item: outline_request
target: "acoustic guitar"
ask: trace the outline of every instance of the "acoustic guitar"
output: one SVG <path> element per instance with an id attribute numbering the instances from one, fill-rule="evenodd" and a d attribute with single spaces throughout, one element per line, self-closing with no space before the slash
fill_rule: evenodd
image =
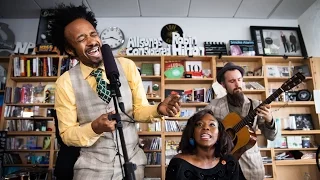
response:
<path id="1" fill-rule="evenodd" d="M 243 153 L 247 150 L 251 148 L 255 145 L 257 137 L 256 136 L 255 130 L 251 129 L 254 122 L 254 118 L 256 115 L 257 108 L 265 104 L 269 104 L 282 94 L 282 93 L 291 89 L 301 83 L 306 77 L 299 72 L 298 72 L 289 79 L 284 83 L 278 89 L 259 105 L 254 109 L 249 112 L 247 116 L 242 119 L 237 113 L 230 113 L 226 116 L 222 122 L 224 126 L 226 131 L 231 137 L 234 143 L 234 147 L 231 153 L 237 158 L 239 159 Z"/>

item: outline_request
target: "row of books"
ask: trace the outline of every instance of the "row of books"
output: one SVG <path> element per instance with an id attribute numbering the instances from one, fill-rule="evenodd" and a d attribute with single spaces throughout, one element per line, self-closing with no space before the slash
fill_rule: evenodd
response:
<path id="1" fill-rule="evenodd" d="M 46 117 L 51 115 L 47 113 L 50 112 L 51 108 L 47 108 L 36 106 L 29 106 L 27 103 L 26 106 L 5 106 L 4 115 L 4 117 L 21 117 L 25 118 L 37 116 L 35 117 Z"/>
<path id="2" fill-rule="evenodd" d="M 53 83 L 49 83 L 45 85 L 42 85 L 42 83 L 40 83 L 36 86 L 35 86 L 31 84 L 23 84 L 22 87 L 6 87 L 5 92 L 5 103 L 54 103 L 54 98 L 55 84 Z"/>
<path id="3" fill-rule="evenodd" d="M 45 155 L 36 155 L 32 153 L 30 153 L 25 157 L 21 157 L 21 154 L 15 153 L 5 153 L 4 156 L 4 164 L 23 164 L 24 161 L 21 159 L 26 158 L 26 164 L 49 164 L 49 153 L 45 153 Z"/>
<path id="4" fill-rule="evenodd" d="M 207 89 L 205 88 L 196 88 L 192 89 L 185 90 L 181 89 L 165 89 L 165 97 L 167 97 L 171 94 L 178 94 L 183 98 L 181 98 L 183 103 L 200 102 L 210 102 L 212 98 L 213 100 L 214 98 L 214 93 L 212 88 Z"/>
<path id="5" fill-rule="evenodd" d="M 47 131 L 48 129 L 48 121 L 46 120 L 7 120 L 6 126 L 6 130 L 9 131 Z"/>
<path id="6" fill-rule="evenodd" d="M 165 123 L 165 130 L 168 132 L 179 132 L 183 131 L 183 130 L 185 127 L 187 123 L 187 121 L 170 121 L 166 120 Z"/>
<path id="7" fill-rule="evenodd" d="M 57 76 L 58 65 L 58 61 L 55 61 L 54 58 L 50 57 L 45 57 L 41 58 L 39 57 L 31 58 L 19 57 L 15 57 L 13 61 L 13 76 L 16 77 L 44 77 Z M 67 58 L 62 61 L 61 68 L 61 74 L 62 74 L 70 69 L 80 62 L 76 59 L 73 59 Z"/>
<path id="8" fill-rule="evenodd" d="M 148 153 L 145 153 L 147 158 L 147 164 L 150 165 L 160 165 L 161 163 L 161 152 L 152 152 Z"/>
<path id="9" fill-rule="evenodd" d="M 143 150 L 161 150 L 161 137 L 157 137 L 153 138 L 140 138 L 140 145 Z"/>
<path id="10" fill-rule="evenodd" d="M 51 57 L 45 57 L 41 58 L 37 57 L 33 58 L 17 57 L 15 57 L 13 61 L 13 73 L 14 77 L 23 77 L 40 76 L 44 77 L 51 76 L 57 76 L 57 69 L 58 63 L 53 63 L 53 58 Z"/>
<path id="11" fill-rule="evenodd" d="M 267 76 L 270 77 L 289 77 L 297 73 L 297 72 L 301 72 L 304 76 L 309 77 L 311 76 L 310 71 L 308 65 L 306 65 L 292 66 L 290 69 L 290 66 L 280 66 L 272 65 L 268 65 L 266 66 L 267 72 Z"/>

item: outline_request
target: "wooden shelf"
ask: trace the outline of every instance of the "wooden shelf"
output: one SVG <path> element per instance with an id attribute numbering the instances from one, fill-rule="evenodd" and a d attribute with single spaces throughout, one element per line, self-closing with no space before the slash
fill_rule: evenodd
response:
<path id="1" fill-rule="evenodd" d="M 165 61 L 179 61 L 183 60 L 188 61 L 211 61 L 212 59 L 212 57 L 210 56 L 195 56 L 191 57 L 187 56 L 163 56 Z"/>
<path id="2" fill-rule="evenodd" d="M 146 165 L 146 168 L 161 168 L 161 165 Z"/>
<path id="3" fill-rule="evenodd" d="M 161 152 L 161 150 L 144 150 L 145 153 L 156 152 Z"/>
<path id="4" fill-rule="evenodd" d="M 212 78 L 182 78 L 170 79 L 166 78 L 165 81 L 165 83 L 170 84 L 189 84 L 187 83 L 202 84 L 213 83 L 214 81 L 214 79 Z"/>
<path id="5" fill-rule="evenodd" d="M 50 149 L 46 150 L 41 150 L 43 149 L 39 150 L 41 149 L 16 149 L 12 150 L 5 150 L 5 152 L 50 152 Z"/>
<path id="6" fill-rule="evenodd" d="M 176 121 L 186 121 L 190 118 L 188 117 L 165 117 L 165 120 Z"/>
<path id="7" fill-rule="evenodd" d="M 281 133 L 283 135 L 311 135 L 320 134 L 320 130 L 282 130 Z M 261 135 L 261 131 L 259 130 L 257 130 L 256 133 L 257 135 Z"/>
<path id="8" fill-rule="evenodd" d="M 48 164 L 5 164 L 2 166 L 7 167 L 47 167 L 50 165 Z"/>
<path id="9" fill-rule="evenodd" d="M 242 89 L 243 93 L 252 94 L 259 94 L 267 92 L 263 89 L 261 90 L 253 90 L 243 89 L 243 91 Z"/>
<path id="10" fill-rule="evenodd" d="M 292 151 L 296 150 L 301 151 L 315 151 L 318 149 L 316 148 L 274 148 L 274 151 Z"/>
<path id="11" fill-rule="evenodd" d="M 147 97 L 148 100 L 159 100 L 160 102 L 161 98 L 162 97 Z"/>
<path id="12" fill-rule="evenodd" d="M 262 56 L 222 56 L 221 59 L 217 58 L 216 57 L 217 62 L 222 62 L 220 61 L 224 62 L 226 61 L 235 62 L 261 62 Z"/>
<path id="13" fill-rule="evenodd" d="M 10 56 L 0 56 L 0 60 L 9 60 L 10 58 Z"/>
<path id="14" fill-rule="evenodd" d="M 313 101 L 296 101 L 294 102 L 272 102 L 271 105 L 273 107 L 286 106 L 290 107 L 303 106 L 314 106 L 315 104 L 315 102 Z"/>
<path id="15" fill-rule="evenodd" d="M 182 132 L 165 132 L 164 135 L 167 136 L 181 136 L 182 134 Z"/>
<path id="16" fill-rule="evenodd" d="M 264 80 L 264 76 L 244 76 L 243 79 L 245 82 L 252 81 L 260 81 Z"/>
<path id="17" fill-rule="evenodd" d="M 114 56 L 117 57 L 122 57 L 130 59 L 134 61 L 145 61 L 143 62 L 148 61 L 159 61 L 160 63 L 161 57 L 162 56 L 136 56 L 132 55 L 134 56 Z"/>
<path id="18" fill-rule="evenodd" d="M 315 165 L 316 163 L 316 159 L 306 159 L 300 160 L 302 159 L 297 159 L 295 160 L 276 160 L 275 163 L 277 165 L 284 165 L 288 166 L 297 165 Z"/>
<path id="19" fill-rule="evenodd" d="M 267 166 L 272 166 L 274 164 L 270 163 L 265 163 L 262 165 Z"/>
<path id="20" fill-rule="evenodd" d="M 320 130 L 291 130 L 293 131 L 287 130 L 282 130 L 282 135 L 307 135 L 316 134 L 320 134 Z"/>
<path id="21" fill-rule="evenodd" d="M 152 131 L 154 132 L 150 131 L 140 131 L 139 130 L 138 135 L 145 136 L 160 136 L 161 135 L 161 131 Z"/>
<path id="22" fill-rule="evenodd" d="M 245 56 L 223 56 L 220 58 L 217 56 L 196 56 L 192 57 L 184 56 L 116 56 L 132 59 L 139 67 L 143 63 L 160 63 L 162 72 L 161 76 L 142 76 L 142 81 L 151 81 L 162 86 L 156 94 L 162 97 L 147 97 L 149 102 L 154 101 L 157 103 L 164 99 L 164 87 L 181 89 L 185 89 L 205 87 L 210 87 L 217 78 L 186 78 L 168 79 L 163 74 L 165 62 L 172 61 L 182 61 L 186 60 L 203 62 L 203 68 L 207 69 L 211 69 L 212 75 L 216 75 L 216 66 L 220 67 L 228 62 L 233 62 L 239 65 L 246 65 L 251 66 L 251 69 L 266 65 L 298 65 L 306 64 L 312 67 L 310 70 L 311 77 L 306 77 L 306 83 L 303 83 L 309 88 L 315 86 L 319 89 L 315 79 L 320 77 L 316 71 L 316 65 L 314 62 L 320 58 L 305 59 L 298 57 L 289 57 L 285 60 L 281 57 Z M 269 174 L 275 177 L 279 174 L 294 169 L 292 165 L 310 165 L 314 166 L 316 160 L 293 160 L 275 161 L 275 154 L 293 150 L 312 152 L 316 151 L 316 148 L 288 148 L 284 149 L 266 148 L 266 142 L 260 142 L 262 136 L 260 131 L 256 131 L 262 148 L 258 148 L 262 154 L 269 156 L 273 159 L 272 163 L 263 164 Z M 315 105 L 314 101 L 298 101 L 294 102 L 271 102 L 272 109 L 282 109 L 274 114 L 284 118 L 292 111 L 302 113 L 305 109 L 311 114 L 317 129 L 319 129 L 319 123 L 315 120 L 319 120 L 320 116 L 314 112 Z M 267 77 L 265 72 L 263 76 L 243 76 L 244 82 L 258 82 L 266 87 L 266 89 L 260 90 L 249 90 L 243 89 L 244 93 L 253 99 L 259 99 L 263 100 L 269 93 L 268 87 L 275 87 L 290 78 L 288 77 Z M 165 121 L 187 121 L 190 117 L 162 117 L 160 123 L 163 131 L 141 131 L 137 133 L 142 138 L 163 138 L 160 143 L 165 143 L 165 140 L 179 140 L 184 132 L 165 132 Z M 161 150 L 144 150 L 145 153 L 161 153 L 161 165 L 146 165 L 146 174 L 150 174 L 165 179 L 165 170 L 167 166 L 165 160 L 165 144 L 162 144 Z M 55 82 L 59 75 L 54 77 L 11 77 L 9 73 L 7 79 L 7 86 L 14 87 L 23 83 L 51 82 Z M 23 166 L 27 167 L 38 166 L 43 166 L 49 169 L 54 168 L 54 159 L 58 150 L 47 150 L 33 150 L 25 149 L 21 150 L 13 149 L 6 152 L 16 152 L 22 155 L 29 152 L 41 154 L 49 152 L 50 156 L 49 164 L 43 165 L 27 164 L 5 165 L 8 166 Z M 40 131 L 22 131 L 8 132 L 8 137 L 17 137 L 38 136 L 41 138 L 47 136 L 51 138 L 55 137 L 55 131 L 44 132 Z M 297 130 L 293 131 L 283 130 L 281 132 L 283 136 L 299 136 L 308 135 L 315 139 L 320 135 L 320 130 L 313 130 L 307 131 Z M 50 117 L 32 117 L 28 118 L 22 117 L 4 117 L 2 114 L 2 129 L 6 125 L 5 120 L 54 120 Z M 32 103 L 28 104 L 16 103 L 5 103 L 4 106 L 39 106 L 45 108 L 49 108 L 54 107 L 54 103 Z M 58 55 L 26 55 L 27 58 L 42 57 L 53 57 L 55 64 L 60 66 L 63 57 Z M 203 108 L 210 103 L 192 102 L 190 103 L 182 103 L 182 108 Z M 1 62 L 8 65 L 8 72 L 12 72 L 13 59 L 11 58 L 8 62 L 9 56 Z M 148 123 L 140 123 L 142 129 L 148 130 Z M 277 178 L 263 178 L 266 180 L 274 180 Z M 0 90 L 1 94 L 5 90 Z M 295 166 L 296 169 L 301 166 Z M 16 57 L 22 57 L 17 55 Z"/>
<path id="23" fill-rule="evenodd" d="M 161 80 L 161 76 L 141 76 L 142 80 L 152 80 L 150 81 L 155 80 L 161 81 L 159 80 Z"/>
<path id="24" fill-rule="evenodd" d="M 52 131 L 11 131 L 10 133 L 10 131 L 6 134 L 9 136 L 51 136 L 51 135 L 55 133 Z"/>
<path id="25" fill-rule="evenodd" d="M 290 61 L 294 63 L 301 63 L 306 60 L 303 59 L 303 57 L 290 57 L 289 59 L 285 59 L 282 57 L 263 57 L 265 58 L 265 62 L 268 63 L 278 63 L 289 64 L 289 60 Z"/>
<path id="26" fill-rule="evenodd" d="M 54 76 L 50 77 L 11 77 L 12 80 L 18 82 L 54 82 L 56 81 L 58 77 L 57 76 Z"/>
<path id="27" fill-rule="evenodd" d="M 54 103 L 8 103 L 5 105 L 10 106 L 54 106 Z"/>
<path id="28" fill-rule="evenodd" d="M 54 118 L 52 117 L 7 117 L 3 119 L 7 120 L 54 120 Z"/>
<path id="29" fill-rule="evenodd" d="M 13 55 L 13 57 L 20 57 L 31 58 L 35 58 L 37 57 L 42 58 L 47 57 L 58 58 L 62 57 L 65 58 L 69 57 L 67 56 L 63 56 L 56 54 L 46 54 L 44 55 L 37 54 L 33 55 Z"/>
<path id="30" fill-rule="evenodd" d="M 288 77 L 267 77 L 267 80 L 270 82 L 284 82 L 290 78 L 292 76 Z M 304 81 L 312 80 L 314 78 L 310 77 L 306 77 L 306 79 Z"/>
<path id="31" fill-rule="evenodd" d="M 210 103 L 206 103 L 200 102 L 199 103 L 195 102 L 196 103 L 181 103 L 181 106 L 184 107 L 203 107 L 209 104 Z"/>

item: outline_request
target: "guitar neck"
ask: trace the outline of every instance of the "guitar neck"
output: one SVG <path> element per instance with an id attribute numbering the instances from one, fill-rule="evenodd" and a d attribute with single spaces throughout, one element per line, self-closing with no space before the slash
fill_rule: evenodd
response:
<path id="1" fill-rule="evenodd" d="M 256 116 L 257 108 L 258 108 L 263 105 L 268 104 L 269 104 L 282 94 L 285 91 L 281 88 L 279 88 L 265 100 L 259 105 L 254 109 L 248 113 L 248 115 L 244 118 L 237 124 L 235 125 L 234 130 L 237 132 L 245 126 L 248 125 L 252 126 L 254 121 L 254 117 Z"/>

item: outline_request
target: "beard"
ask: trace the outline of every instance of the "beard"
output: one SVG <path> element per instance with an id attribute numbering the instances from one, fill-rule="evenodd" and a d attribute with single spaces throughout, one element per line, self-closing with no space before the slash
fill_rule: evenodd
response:
<path id="1" fill-rule="evenodd" d="M 233 91 L 233 94 L 227 93 L 227 99 L 228 103 L 229 103 L 234 106 L 237 107 L 242 107 L 242 106 L 244 103 L 244 95 L 242 91 L 238 91 L 238 89 L 242 90 L 242 88 L 238 87 L 239 88 L 235 88 Z"/>

